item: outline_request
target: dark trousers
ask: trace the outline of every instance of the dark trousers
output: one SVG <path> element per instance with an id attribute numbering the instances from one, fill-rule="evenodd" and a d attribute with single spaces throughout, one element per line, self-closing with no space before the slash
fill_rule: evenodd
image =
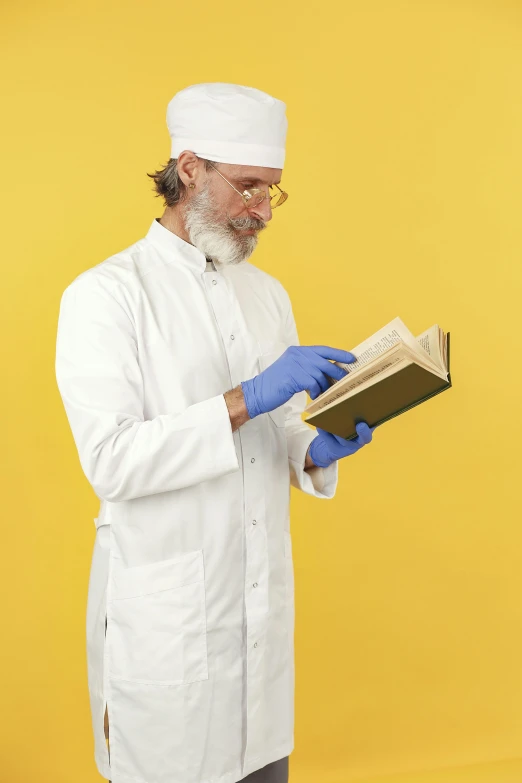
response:
<path id="1" fill-rule="evenodd" d="M 289 777 L 289 757 L 287 756 L 258 769 L 241 779 L 240 783 L 288 783 Z"/>
<path id="2" fill-rule="evenodd" d="M 287 756 L 267 765 L 262 768 L 255 771 L 243 778 L 237 783 L 288 783 L 289 777 L 289 757 Z"/>

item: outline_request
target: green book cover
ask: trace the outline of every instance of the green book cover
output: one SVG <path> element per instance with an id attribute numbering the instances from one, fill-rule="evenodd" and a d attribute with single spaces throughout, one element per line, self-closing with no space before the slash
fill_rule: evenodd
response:
<path id="1" fill-rule="evenodd" d="M 443 379 L 417 364 L 413 363 L 365 389 L 345 399 L 341 399 L 329 408 L 309 415 L 306 422 L 333 434 L 349 439 L 357 437 L 355 424 L 364 420 L 371 428 L 403 413 L 451 387 L 450 360 L 450 333 L 447 332 L 447 359 L 448 381 Z"/>

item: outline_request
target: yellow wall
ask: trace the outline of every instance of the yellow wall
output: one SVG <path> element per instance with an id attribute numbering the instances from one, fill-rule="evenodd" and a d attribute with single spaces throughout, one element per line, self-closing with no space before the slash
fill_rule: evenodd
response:
<path id="1" fill-rule="evenodd" d="M 453 389 L 381 427 L 368 448 L 341 463 L 338 496 L 328 503 L 294 493 L 292 522 L 296 580 L 296 747 L 291 762 L 295 783 L 316 768 L 315 781 L 339 781 L 522 756 L 522 540 L 519 489 L 522 460 L 520 319 L 522 247 L 522 7 L 520 2 L 241 2 L 33 2 L 2 8 L 2 214 L 3 447 L 2 688 L 0 781 L 8 783 L 92 783 L 99 779 L 93 761 L 85 659 L 84 616 L 97 501 L 81 470 L 54 377 L 55 334 L 60 293 L 77 274 L 140 238 L 163 209 L 144 173 L 167 161 L 171 147 L 165 123 L 166 104 L 178 89 L 200 81 L 232 81 L 264 89 L 288 103 L 289 131 L 283 182 L 291 198 L 275 216 L 252 261 L 281 280 L 291 294 L 302 343 L 326 343 L 349 349 L 398 314 L 416 335 L 435 322 L 451 332 Z"/>

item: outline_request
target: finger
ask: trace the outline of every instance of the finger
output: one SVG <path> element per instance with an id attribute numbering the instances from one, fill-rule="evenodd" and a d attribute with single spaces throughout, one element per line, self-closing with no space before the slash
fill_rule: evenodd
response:
<path id="1" fill-rule="evenodd" d="M 326 391 L 330 385 L 326 376 L 316 365 L 312 360 L 305 355 L 301 354 L 297 358 L 299 364 L 306 374 L 315 380 L 319 385 L 322 391 Z M 331 366 L 331 362 L 326 362 L 327 364 Z"/>
<path id="2" fill-rule="evenodd" d="M 341 436 L 333 435 L 337 442 L 344 450 L 348 448 L 350 449 L 350 453 L 354 453 L 365 444 L 361 440 L 359 436 L 355 438 L 349 439 L 342 438 Z"/>
<path id="3" fill-rule="evenodd" d="M 323 345 L 314 345 L 310 346 L 303 346 L 310 348 L 324 358 L 347 363 L 355 361 L 356 357 L 350 352 L 332 347 Z"/>
<path id="4" fill-rule="evenodd" d="M 335 379 L 333 380 L 339 380 L 343 378 L 348 374 L 346 370 L 331 362 L 321 357 L 318 353 L 315 358 L 314 356 L 313 363 L 325 374 Z"/>
<path id="5" fill-rule="evenodd" d="M 338 444 L 344 447 L 349 444 L 353 442 L 354 441 L 347 438 L 344 438 L 333 433 L 330 435 L 336 440 Z"/>
<path id="6" fill-rule="evenodd" d="M 361 428 L 361 422 L 356 425 L 357 438 L 345 439 L 339 436 L 335 435 L 334 436 L 338 441 L 344 447 L 353 445 L 355 451 L 367 444 L 368 441 L 364 438 L 365 430 Z M 367 427 L 367 425 L 363 424 L 363 427 Z"/>
<path id="7" fill-rule="evenodd" d="M 312 368 L 309 373 L 310 379 L 311 377 L 320 388 L 320 393 L 324 392 L 328 389 L 330 385 L 327 378 L 318 370 Z"/>
<path id="8" fill-rule="evenodd" d="M 359 422 L 357 422 L 356 427 L 356 429 L 359 435 L 360 435 L 364 438 L 370 437 L 371 439 L 371 430 L 367 423 L 363 421 Z"/>
<path id="9" fill-rule="evenodd" d="M 322 392 L 322 390 L 318 383 L 312 379 L 311 378 L 310 383 L 310 384 L 308 389 L 311 399 L 316 399 Z"/>
<path id="10" fill-rule="evenodd" d="M 372 439 L 372 432 L 367 423 L 365 422 L 360 422 L 356 424 L 356 430 L 360 439 L 361 439 L 364 444 L 368 444 Z"/>

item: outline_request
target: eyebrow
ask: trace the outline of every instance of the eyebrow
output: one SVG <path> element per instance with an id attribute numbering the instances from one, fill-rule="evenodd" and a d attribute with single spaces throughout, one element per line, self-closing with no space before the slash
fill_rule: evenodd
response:
<path id="1" fill-rule="evenodd" d="M 239 176 L 236 181 L 244 181 L 251 182 L 256 184 L 262 182 L 260 179 L 248 176 Z M 277 182 L 272 184 L 276 185 L 280 184 L 281 180 Z"/>

